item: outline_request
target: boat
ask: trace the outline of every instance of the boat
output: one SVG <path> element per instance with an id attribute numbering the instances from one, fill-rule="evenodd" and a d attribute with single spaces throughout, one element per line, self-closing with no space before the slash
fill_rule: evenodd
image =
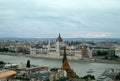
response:
<path id="1" fill-rule="evenodd" d="M 97 78 L 97 81 L 114 81 L 112 79 L 106 76 L 101 76 Z"/>
<path id="2" fill-rule="evenodd" d="M 7 69 L 17 68 L 19 66 L 17 64 L 9 63 L 7 64 L 5 64 L 4 68 Z"/>
<path id="3" fill-rule="evenodd" d="M 88 69 L 87 73 L 94 73 L 96 71 L 93 69 Z"/>

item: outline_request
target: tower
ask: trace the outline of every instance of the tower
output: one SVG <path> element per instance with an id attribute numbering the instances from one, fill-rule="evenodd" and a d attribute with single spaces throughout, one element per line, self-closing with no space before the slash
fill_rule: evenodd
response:
<path id="1" fill-rule="evenodd" d="M 66 71 L 68 79 L 69 78 L 74 78 L 76 75 L 72 69 L 71 68 L 67 60 L 66 51 L 66 47 L 64 47 L 64 52 L 62 62 L 62 69 Z"/>
<path id="2" fill-rule="evenodd" d="M 64 43 L 62 37 L 60 36 L 60 32 L 59 35 L 56 40 L 56 50 L 59 57 L 60 55 L 60 50 L 64 45 Z"/>
<path id="3" fill-rule="evenodd" d="M 82 58 L 88 58 L 89 57 L 88 54 L 88 46 L 86 45 L 82 45 L 81 51 L 82 55 Z"/>
<path id="4" fill-rule="evenodd" d="M 59 35 L 57 39 L 56 38 L 56 42 L 63 42 L 63 40 L 59 32 Z"/>
<path id="5" fill-rule="evenodd" d="M 64 52 L 62 62 L 63 64 L 66 59 L 67 61 L 66 52 L 66 47 L 64 47 Z"/>

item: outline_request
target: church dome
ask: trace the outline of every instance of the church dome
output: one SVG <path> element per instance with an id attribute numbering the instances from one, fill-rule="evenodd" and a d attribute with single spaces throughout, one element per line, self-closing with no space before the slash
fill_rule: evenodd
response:
<path id="1" fill-rule="evenodd" d="M 60 35 L 59 33 L 59 36 L 56 40 L 56 42 L 63 42 L 63 40 Z"/>

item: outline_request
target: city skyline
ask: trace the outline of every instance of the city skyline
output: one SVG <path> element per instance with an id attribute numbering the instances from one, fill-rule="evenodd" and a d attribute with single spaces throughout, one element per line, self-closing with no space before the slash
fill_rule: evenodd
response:
<path id="1" fill-rule="evenodd" d="M 70 0 L 44 0 L 45 1 L 39 0 L 19 0 L 21 1 L 13 0 L 1 0 L 0 3 L 0 38 L 10 37 L 25 38 L 53 38 L 57 37 L 59 33 L 61 33 L 63 38 L 120 38 L 120 31 L 119 33 L 120 27 L 119 29 L 120 23 L 120 1 L 118 0 L 98 0 L 100 1 L 92 0 L 74 0 L 76 1 Z"/>

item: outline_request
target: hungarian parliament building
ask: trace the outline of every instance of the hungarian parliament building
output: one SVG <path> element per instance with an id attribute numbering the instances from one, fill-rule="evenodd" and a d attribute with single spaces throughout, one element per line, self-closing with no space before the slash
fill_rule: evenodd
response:
<path id="1" fill-rule="evenodd" d="M 55 42 L 52 42 L 48 41 L 50 42 L 46 45 L 42 45 L 40 48 L 32 47 L 31 46 L 30 52 L 30 56 L 35 57 L 41 57 L 50 58 L 54 58 L 61 59 L 63 56 L 64 52 L 64 48 L 66 45 L 66 52 L 68 59 L 73 60 L 71 59 L 75 60 L 73 59 L 79 59 L 86 58 L 84 59 L 88 58 L 92 58 L 92 53 L 88 46 L 85 44 L 83 44 L 78 47 L 79 46 L 69 45 L 65 44 L 61 36 L 60 37 L 60 33 L 59 36 L 57 38 Z"/>

